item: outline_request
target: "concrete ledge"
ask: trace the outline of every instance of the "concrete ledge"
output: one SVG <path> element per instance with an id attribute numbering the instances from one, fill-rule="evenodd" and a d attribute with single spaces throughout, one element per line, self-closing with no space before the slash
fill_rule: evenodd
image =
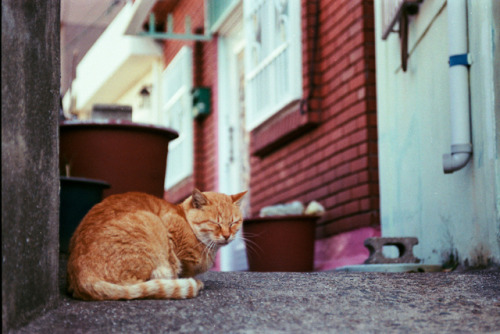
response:
<path id="1" fill-rule="evenodd" d="M 409 263 L 397 263 L 395 264 L 375 264 L 357 265 L 353 265 L 341 267 L 336 269 L 336 271 L 355 272 L 378 272 L 395 273 L 416 272 L 414 273 L 423 272 L 437 272 L 442 271 L 442 265 L 429 265 Z"/>
<path id="2" fill-rule="evenodd" d="M 65 295 L 61 297 L 60 307 L 36 320 L 17 332 L 22 333 L 243 333 L 342 333 L 348 332 L 413 333 L 468 332 L 472 333 L 500 331 L 500 290 L 498 286 L 500 270 L 469 273 L 368 273 L 332 272 L 310 273 L 259 273 L 239 272 L 227 273 L 209 272 L 201 276 L 206 287 L 198 297 L 190 300 L 146 300 L 103 302 L 86 302 L 74 300 Z"/>

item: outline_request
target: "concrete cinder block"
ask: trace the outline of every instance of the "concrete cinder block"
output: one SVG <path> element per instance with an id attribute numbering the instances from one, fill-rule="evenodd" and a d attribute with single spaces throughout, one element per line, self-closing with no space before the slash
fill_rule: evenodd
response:
<path id="1" fill-rule="evenodd" d="M 375 237 L 366 239 L 364 242 L 365 247 L 369 250 L 370 254 L 368 259 L 363 263 L 368 264 L 377 264 L 400 263 L 418 263 L 421 261 L 413 255 L 413 246 L 418 244 L 418 239 L 414 237 Z M 384 246 L 395 246 L 399 251 L 399 256 L 396 258 L 389 258 L 385 257 L 382 251 Z"/>

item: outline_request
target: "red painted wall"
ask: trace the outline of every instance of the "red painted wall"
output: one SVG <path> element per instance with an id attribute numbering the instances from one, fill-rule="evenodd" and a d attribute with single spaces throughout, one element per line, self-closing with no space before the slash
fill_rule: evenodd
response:
<path id="1" fill-rule="evenodd" d="M 251 157 L 251 213 L 256 216 L 263 206 L 295 200 L 306 202 L 317 200 L 328 210 L 318 227 L 318 237 L 325 237 L 360 227 L 378 225 L 379 199 L 376 119 L 374 17 L 373 0 L 320 0 L 319 35 L 314 31 L 317 21 L 315 1 L 302 0 L 303 97 L 307 100 L 309 115 L 299 115 L 297 110 L 280 120 L 274 119 L 253 131 L 251 146 L 255 155 Z M 167 193 L 165 197 L 174 202 L 187 197 L 194 186 L 206 191 L 217 189 L 217 43 L 216 36 L 211 42 L 191 42 L 167 41 L 164 48 L 166 64 L 171 60 L 183 45 L 192 45 L 194 53 L 194 85 L 209 86 L 212 90 L 212 112 L 205 120 L 194 121 L 195 172 L 193 177 Z M 191 15 L 193 27 L 201 29 L 203 25 L 203 0 L 184 0 L 177 2 L 172 10 L 177 31 L 183 31 L 183 19 L 185 15 Z M 311 86 L 311 69 L 313 73 Z"/>
<path id="2" fill-rule="evenodd" d="M 316 22 L 316 8 L 313 1 L 302 0 L 303 47 L 303 83 L 304 99 L 308 96 L 310 88 L 310 62 L 313 62 L 315 89 L 309 104 L 311 112 L 319 112 L 319 123 L 316 128 L 290 140 L 261 157 L 253 157 L 251 161 L 251 208 L 255 216 L 263 206 L 295 200 L 306 202 L 317 200 L 325 206 L 327 212 L 318 229 L 318 236 L 323 237 L 364 226 L 379 224 L 378 215 L 379 207 L 375 83 L 374 18 L 373 1 L 361 0 L 320 0 L 320 22 L 316 56 L 313 60 L 314 36 L 314 26 Z M 252 136 L 253 146 L 259 146 L 257 142 L 268 134 L 258 128 L 259 136 Z"/>

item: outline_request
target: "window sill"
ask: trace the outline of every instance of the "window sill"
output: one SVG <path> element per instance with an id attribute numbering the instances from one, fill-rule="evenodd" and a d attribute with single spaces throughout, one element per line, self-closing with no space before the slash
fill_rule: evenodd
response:
<path id="1" fill-rule="evenodd" d="M 310 111 L 302 114 L 300 110 L 300 99 L 290 103 L 277 113 L 253 130 L 251 132 L 251 146 L 250 151 L 253 156 L 263 157 L 284 146 L 292 140 L 316 127 L 320 122 L 319 112 L 315 111 Z"/>

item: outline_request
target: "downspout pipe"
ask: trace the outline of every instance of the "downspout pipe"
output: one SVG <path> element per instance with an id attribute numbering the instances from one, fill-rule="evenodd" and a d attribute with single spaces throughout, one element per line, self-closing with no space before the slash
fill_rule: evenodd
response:
<path id="1" fill-rule="evenodd" d="M 451 153 L 443 154 L 443 165 L 444 173 L 447 174 L 457 171 L 466 166 L 472 155 L 471 133 L 470 120 L 470 99 L 468 73 L 468 68 L 471 64 L 468 52 L 467 19 L 467 13 L 466 0 L 448 0 L 447 4 L 448 8 L 448 26 L 449 48 L 449 79 L 450 99 L 451 133 Z"/>

